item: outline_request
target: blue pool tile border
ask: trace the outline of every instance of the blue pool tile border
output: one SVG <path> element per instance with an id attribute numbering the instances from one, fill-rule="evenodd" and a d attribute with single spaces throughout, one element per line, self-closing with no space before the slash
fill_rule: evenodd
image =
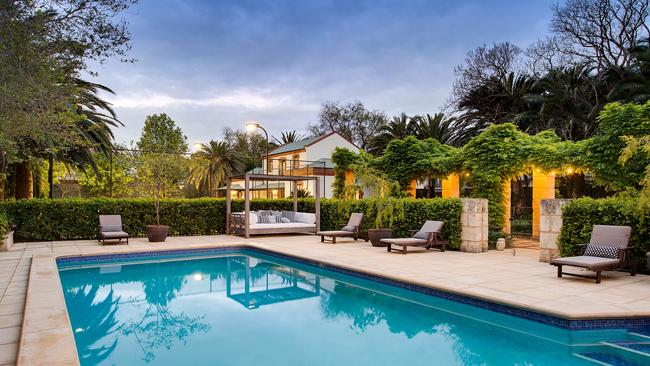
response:
<path id="1" fill-rule="evenodd" d="M 91 264 L 114 260 L 145 258 L 156 258 L 170 256 L 206 254 L 241 254 L 256 253 L 300 263 L 354 277 L 359 278 L 424 294 L 513 316 L 569 330 L 621 329 L 650 329 L 650 318 L 619 318 L 597 319 L 567 319 L 505 304 L 498 303 L 407 282 L 361 272 L 313 260 L 254 247 L 234 245 L 225 247 L 213 248 L 197 248 L 109 254 L 105 254 L 82 256 L 60 257 L 56 259 L 57 265 Z"/>

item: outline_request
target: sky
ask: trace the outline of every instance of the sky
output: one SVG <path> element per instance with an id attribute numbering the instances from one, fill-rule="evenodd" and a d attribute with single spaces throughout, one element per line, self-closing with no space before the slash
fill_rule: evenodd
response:
<path id="1" fill-rule="evenodd" d="M 481 45 L 507 41 L 524 48 L 548 33 L 552 1 L 442 0 L 257 0 L 207 1 L 141 0 L 124 15 L 132 35 L 132 49 L 128 56 L 137 59 L 136 63 L 124 63 L 114 60 L 91 68 L 100 74 L 92 80 L 113 88 L 116 95 L 102 95 L 112 103 L 124 126 L 114 131 L 117 142 L 126 143 L 139 139 L 146 115 L 166 112 L 184 131 L 191 145 L 221 138 L 224 127 L 243 128 L 247 120 L 259 121 L 273 137 L 291 129 L 306 134 L 308 125 L 317 121 L 320 105 L 327 101 L 347 102 L 361 101 L 369 108 L 383 111 L 390 115 L 436 113 L 444 107 L 454 82 L 454 67 L 463 62 L 467 52 Z"/>

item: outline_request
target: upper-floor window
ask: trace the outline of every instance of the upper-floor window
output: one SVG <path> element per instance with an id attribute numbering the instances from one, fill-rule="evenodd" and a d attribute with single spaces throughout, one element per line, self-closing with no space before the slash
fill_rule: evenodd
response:
<path id="1" fill-rule="evenodd" d="M 279 161 L 279 174 L 282 175 L 283 175 L 286 168 L 286 159 L 284 158 Z"/>
<path id="2" fill-rule="evenodd" d="M 300 166 L 300 155 L 298 154 L 294 154 L 292 158 L 293 160 L 293 168 L 299 168 Z"/>

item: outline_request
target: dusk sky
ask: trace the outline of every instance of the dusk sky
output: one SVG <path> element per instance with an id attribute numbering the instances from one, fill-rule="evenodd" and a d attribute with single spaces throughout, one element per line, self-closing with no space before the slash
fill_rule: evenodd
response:
<path id="1" fill-rule="evenodd" d="M 304 132 L 309 123 L 316 121 L 321 103 L 328 101 L 351 102 L 359 99 L 369 108 L 384 111 L 390 115 L 436 113 L 446 104 L 454 79 L 453 67 L 462 62 L 468 51 L 484 44 L 509 41 L 523 48 L 548 33 L 552 1 L 433 1 L 400 0 L 390 1 L 325 0 L 221 1 L 142 0 L 126 14 L 133 37 L 130 56 L 139 60 L 134 64 L 114 61 L 92 68 L 100 74 L 94 80 L 113 88 L 117 95 L 107 97 L 126 126 L 115 131 L 117 142 L 127 142 L 138 139 L 146 115 L 164 112 L 170 115 L 184 131 L 190 144 L 220 138 L 224 127 L 243 128 L 246 120 L 259 120 L 273 136 L 289 129 Z"/>

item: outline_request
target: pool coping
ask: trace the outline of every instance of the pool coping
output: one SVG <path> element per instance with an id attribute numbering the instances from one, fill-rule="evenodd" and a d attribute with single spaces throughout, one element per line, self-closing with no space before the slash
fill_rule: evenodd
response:
<path id="1" fill-rule="evenodd" d="M 164 254 L 176 254 L 221 253 L 241 251 L 249 251 L 294 261 L 324 269 L 441 298 L 570 330 L 582 330 L 600 328 L 619 328 L 650 327 L 650 317 L 642 316 L 605 316 L 575 317 L 555 311 L 520 305 L 478 294 L 470 294 L 460 291 L 417 281 L 384 274 L 370 270 L 364 270 L 326 260 L 318 260 L 304 256 L 258 246 L 253 243 L 235 244 L 189 245 L 182 248 L 152 248 L 145 250 L 121 251 L 71 255 L 61 254 L 42 255 L 37 253 L 33 257 L 27 289 L 22 331 L 20 339 L 17 365 L 41 365 L 62 364 L 79 365 L 77 351 L 60 281 L 58 263 L 72 261 L 90 262 L 113 258 L 152 257 Z"/>

